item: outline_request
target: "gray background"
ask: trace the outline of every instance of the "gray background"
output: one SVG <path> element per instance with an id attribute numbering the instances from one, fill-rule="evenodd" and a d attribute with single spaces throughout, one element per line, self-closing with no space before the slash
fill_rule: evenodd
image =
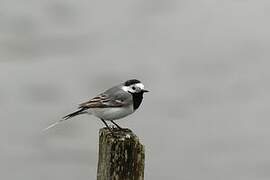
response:
<path id="1" fill-rule="evenodd" d="M 135 114 L 117 122 L 132 129 L 146 146 L 146 157 L 145 180 L 161 180 L 165 179 L 176 180 L 270 180 L 270 129 L 269 116 L 270 84 L 269 60 L 270 54 L 270 5 L 269 0 L 179 0 L 118 0 L 114 1 L 72 0 L 24 0 L 16 1 L 0 0 L 0 117 L 1 121 L 0 132 L 1 151 L 0 156 L 0 179 L 11 180 L 57 179 L 70 180 L 94 180 L 96 176 L 98 135 L 98 129 L 104 125 L 94 117 L 82 116 L 58 126 L 44 133 L 41 130 L 64 115 L 74 110 L 78 104 L 92 97 L 111 86 L 131 78 L 139 78 L 151 92 L 146 95 L 142 107 Z"/>

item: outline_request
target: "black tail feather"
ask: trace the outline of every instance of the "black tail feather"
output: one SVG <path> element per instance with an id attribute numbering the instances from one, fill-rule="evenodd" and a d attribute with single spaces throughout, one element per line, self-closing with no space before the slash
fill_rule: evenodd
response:
<path id="1" fill-rule="evenodd" d="M 64 120 L 66 120 L 73 117 L 78 115 L 81 114 L 85 113 L 84 109 L 85 111 L 85 108 L 82 108 L 78 110 L 63 117 Z"/>
<path id="2" fill-rule="evenodd" d="M 82 108 L 78 110 L 63 117 L 63 118 L 56 122 L 52 124 L 43 130 L 44 131 L 45 131 L 55 126 L 60 123 L 73 117 L 80 114 L 86 113 L 85 110 L 87 108 Z"/>

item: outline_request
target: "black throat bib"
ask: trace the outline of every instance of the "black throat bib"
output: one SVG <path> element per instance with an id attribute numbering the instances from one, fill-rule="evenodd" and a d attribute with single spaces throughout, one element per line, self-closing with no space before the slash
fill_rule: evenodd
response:
<path id="1" fill-rule="evenodd" d="M 143 97 L 143 92 L 139 92 L 141 93 L 132 93 L 133 101 L 133 106 L 134 110 L 138 109 L 138 108 L 140 105 L 142 101 Z"/>

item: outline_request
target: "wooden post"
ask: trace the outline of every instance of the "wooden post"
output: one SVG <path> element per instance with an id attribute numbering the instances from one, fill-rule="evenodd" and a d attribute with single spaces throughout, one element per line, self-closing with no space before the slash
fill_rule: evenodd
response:
<path id="1" fill-rule="evenodd" d="M 99 134 L 99 154 L 97 174 L 97 180 L 144 180 L 144 165 L 145 155 L 144 146 L 140 143 L 138 138 L 131 130 L 127 129 L 121 130 L 121 131 L 114 129 L 114 137 L 111 133 L 107 128 L 101 128 Z"/>

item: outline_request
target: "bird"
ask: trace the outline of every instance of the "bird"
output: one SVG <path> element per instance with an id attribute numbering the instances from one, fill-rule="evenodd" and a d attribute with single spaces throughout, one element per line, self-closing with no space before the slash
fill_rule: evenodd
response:
<path id="1" fill-rule="evenodd" d="M 116 123 L 114 121 L 125 117 L 135 112 L 140 106 L 142 102 L 144 93 L 150 92 L 145 89 L 141 81 L 136 79 L 131 79 L 124 82 L 114 86 L 103 92 L 99 94 L 93 98 L 87 101 L 80 104 L 75 112 L 68 114 L 58 121 L 52 124 L 43 130 L 47 130 L 53 127 L 62 122 L 72 118 L 79 115 L 85 114 L 89 114 L 94 116 L 100 119 L 109 130 L 113 134 L 112 130 L 106 122 L 110 122 L 116 126 L 120 130 L 124 129 Z"/>

